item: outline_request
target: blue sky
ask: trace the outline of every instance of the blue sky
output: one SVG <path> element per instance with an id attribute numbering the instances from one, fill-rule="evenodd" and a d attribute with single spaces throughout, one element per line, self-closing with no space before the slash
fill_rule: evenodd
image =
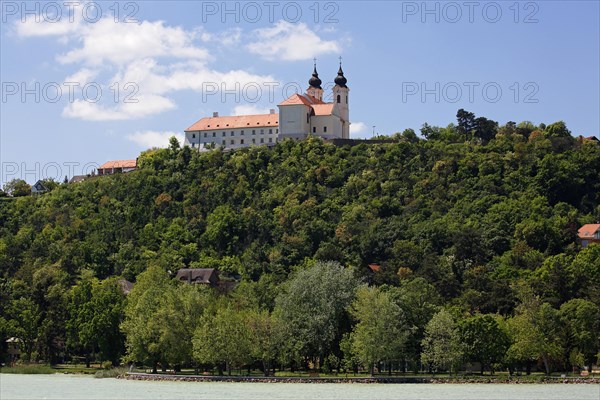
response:
<path id="1" fill-rule="evenodd" d="M 265 112 L 297 89 L 306 89 L 314 58 L 325 86 L 336 76 L 340 55 L 350 90 L 350 114 L 353 137 L 371 137 L 374 124 L 376 133 L 389 134 L 408 128 L 418 130 L 424 122 L 443 126 L 455 121 L 456 110 L 463 108 L 501 123 L 528 120 L 538 124 L 564 120 L 574 135 L 600 135 L 600 10 L 598 1 L 478 2 L 349 1 L 345 2 L 222 2 L 179 1 L 79 2 L 70 6 L 59 2 L 17 2 L 2 0 L 0 64 L 2 86 L 0 136 L 1 182 L 17 177 L 32 182 L 41 177 L 61 177 L 82 173 L 108 160 L 134 158 L 147 147 L 165 145 L 170 134 L 182 135 L 184 128 L 217 110 L 221 115 Z"/>

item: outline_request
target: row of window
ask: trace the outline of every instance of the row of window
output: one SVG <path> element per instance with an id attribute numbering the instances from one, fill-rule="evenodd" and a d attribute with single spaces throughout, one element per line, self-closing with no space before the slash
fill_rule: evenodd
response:
<path id="1" fill-rule="evenodd" d="M 230 145 L 234 145 L 238 144 L 235 139 L 231 139 L 233 140 L 230 140 Z M 240 146 L 245 144 L 245 140 L 240 138 L 239 142 Z M 260 144 L 264 144 L 265 143 L 265 139 L 264 138 L 260 138 L 259 142 Z M 225 147 L 227 146 L 227 142 L 226 140 L 222 140 L 221 144 Z M 267 142 L 270 143 L 274 143 L 273 138 L 269 137 Z M 257 139 L 253 138 L 251 142 L 253 144 L 257 144 Z M 195 143 L 192 143 L 192 147 L 195 148 Z M 209 144 L 215 144 L 214 140 L 213 142 Z M 210 143 L 205 143 L 206 146 Z M 277 142 L 277 139 L 275 139 L 275 142 Z"/>
<path id="2" fill-rule="evenodd" d="M 268 130 L 268 134 L 273 134 L 273 130 L 274 129 L 270 128 Z M 265 129 L 260 129 L 259 135 L 260 134 L 265 134 Z M 227 136 L 227 132 L 223 131 L 222 133 L 222 137 L 226 137 Z M 241 130 L 239 135 L 244 136 L 245 135 L 245 131 Z M 202 137 L 207 138 L 208 137 L 208 133 L 204 132 Z M 229 136 L 235 136 L 235 131 L 231 131 Z M 212 137 L 217 137 L 216 132 L 212 132 Z M 276 128 L 274 133 L 278 134 L 280 129 Z M 195 139 L 196 137 L 196 133 L 192 133 L 192 138 Z M 256 135 L 256 130 L 252 130 L 252 135 Z"/>

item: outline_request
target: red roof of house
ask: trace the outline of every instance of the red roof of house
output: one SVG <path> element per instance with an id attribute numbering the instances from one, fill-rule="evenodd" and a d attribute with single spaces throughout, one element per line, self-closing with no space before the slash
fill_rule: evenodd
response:
<path id="1" fill-rule="evenodd" d="M 325 104 L 324 102 L 312 96 L 306 94 L 302 95 L 297 93 L 292 95 L 285 100 L 279 104 L 279 106 L 294 105 L 303 104 L 308 106 L 312 106 L 316 104 Z"/>
<path id="2" fill-rule="evenodd" d="M 372 263 L 367 265 L 373 272 L 379 272 L 381 268 L 382 267 L 378 264 Z"/>
<path id="3" fill-rule="evenodd" d="M 587 224 L 583 226 L 578 230 L 578 237 L 581 239 L 592 239 L 594 238 L 594 234 L 600 229 L 600 224 Z"/>
<path id="4" fill-rule="evenodd" d="M 123 168 L 136 168 L 137 166 L 137 160 L 116 160 L 114 161 L 109 161 L 100 166 L 99 169 L 104 169 Z"/>
<path id="5" fill-rule="evenodd" d="M 312 105 L 312 107 L 314 111 L 316 116 L 323 116 L 332 115 L 333 111 L 334 104 L 332 103 L 327 103 L 325 104 L 318 104 Z"/>
<path id="6" fill-rule="evenodd" d="M 278 126 L 279 118 L 279 114 L 259 114 L 257 115 L 225 116 L 219 117 L 206 117 L 201 119 L 185 130 L 186 132 L 191 131 L 214 130 L 218 130 L 239 128 L 268 127 Z"/>

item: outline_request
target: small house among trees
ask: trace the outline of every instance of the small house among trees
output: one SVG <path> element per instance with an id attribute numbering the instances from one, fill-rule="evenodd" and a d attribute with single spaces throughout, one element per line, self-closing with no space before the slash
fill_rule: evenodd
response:
<path id="1" fill-rule="evenodd" d="M 100 166 L 97 171 L 97 175 L 108 175 L 116 173 L 124 173 L 132 171 L 137 168 L 137 160 L 118 160 L 116 161 L 109 161 Z"/>
<path id="2" fill-rule="evenodd" d="M 40 194 L 44 193 L 48 191 L 48 188 L 43 184 L 41 180 L 38 180 L 31 188 L 31 193 L 34 194 Z"/>
<path id="3" fill-rule="evenodd" d="M 177 280 L 191 284 L 206 284 L 212 286 L 217 286 L 219 283 L 219 278 L 217 270 L 212 268 L 185 268 L 178 271 L 176 277 Z"/>
<path id="4" fill-rule="evenodd" d="M 591 243 L 600 243 L 600 224 L 587 224 L 583 226 L 578 230 L 578 239 L 581 244 L 582 249 L 586 247 Z"/>
<path id="5" fill-rule="evenodd" d="M 16 362 L 20 357 L 21 353 L 20 347 L 21 343 L 21 339 L 14 337 L 12 337 L 7 340 L 6 341 L 7 347 L 7 351 L 9 358 L 10 363 L 12 364 Z"/>

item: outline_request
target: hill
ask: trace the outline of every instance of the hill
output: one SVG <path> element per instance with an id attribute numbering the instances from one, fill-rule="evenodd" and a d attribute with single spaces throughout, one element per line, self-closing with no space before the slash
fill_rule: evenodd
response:
<path id="1" fill-rule="evenodd" d="M 387 360 L 434 361 L 419 357 L 425 351 L 428 321 L 445 309 L 465 340 L 469 319 L 489 315 L 509 327 L 506 349 L 492 362 L 526 366 L 536 360 L 559 369 L 588 364 L 598 351 L 598 337 L 577 342 L 575 333 L 556 333 L 556 347 L 530 351 L 512 346 L 511 361 L 507 361 L 508 348 L 518 342 L 520 329 L 506 320 L 527 321 L 527 308 L 543 313 L 547 305 L 564 329 L 585 330 L 569 325 L 571 308 L 597 314 L 600 303 L 600 245 L 581 250 L 575 239 L 579 226 L 600 220 L 600 147 L 597 142 L 575 140 L 562 122 L 537 126 L 527 123 L 498 126 L 459 118 L 458 124 L 442 128 L 423 125 L 421 140 L 411 130 L 393 136 L 393 143 L 334 146 L 313 137 L 301 142 L 285 141 L 270 149 L 258 147 L 237 151 L 197 153 L 173 141 L 168 149 L 152 149 L 141 154 L 135 172 L 92 178 L 76 184 L 61 184 L 45 195 L 20 197 L 0 202 L 0 267 L 1 275 L 0 330 L 3 340 L 13 335 L 23 338 L 26 356 L 53 362 L 68 356 L 93 354 L 117 362 L 125 352 L 133 360 L 174 365 L 195 359 L 218 367 L 222 358 L 192 353 L 183 356 L 139 355 L 131 339 L 132 298 L 142 301 L 141 288 L 126 300 L 115 289 L 117 276 L 136 282 L 143 272 L 155 281 L 170 287 L 166 279 L 182 268 L 215 268 L 243 283 L 229 297 L 260 313 L 286 320 L 285 297 L 302 298 L 293 289 L 298 277 L 334 261 L 352 270 L 352 278 L 342 283 L 352 295 L 339 303 L 340 314 L 330 316 L 335 323 L 328 341 L 318 344 L 319 340 L 275 353 L 288 363 L 336 364 L 329 357 L 357 366 Z M 414 332 L 396 331 L 405 341 L 381 356 L 366 355 L 360 345 L 360 328 L 369 326 L 368 307 L 362 309 L 360 301 L 380 305 Z M 90 314 L 116 304 L 114 313 L 104 315 L 104 338 L 80 334 L 88 321 L 80 306 L 88 301 Z M 194 318 L 187 334 L 191 340 L 201 321 L 222 315 L 214 296 L 201 290 L 192 296 L 211 296 L 211 300 L 195 298 L 208 311 Z M 492 365 L 474 350 L 461 349 L 462 358 Z M 418 294 L 427 293 L 426 304 L 411 303 Z M 122 341 L 115 349 L 103 342 Z M 368 264 L 379 264 L 379 271 L 373 273 Z M 369 283 L 371 289 L 357 286 L 360 282 Z M 236 317 L 223 312 L 224 321 Z M 218 323 L 211 319 L 205 330 Z"/>

